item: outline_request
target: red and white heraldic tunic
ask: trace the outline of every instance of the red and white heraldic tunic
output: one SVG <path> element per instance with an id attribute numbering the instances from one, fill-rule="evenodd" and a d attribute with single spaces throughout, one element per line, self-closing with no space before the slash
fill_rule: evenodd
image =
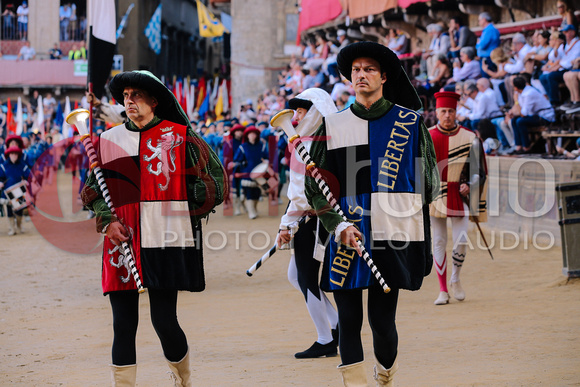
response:
<path id="1" fill-rule="evenodd" d="M 150 288 L 202 291 L 205 287 L 203 263 L 201 228 L 191 216 L 190 200 L 193 194 L 187 190 L 193 190 L 193 184 L 188 184 L 190 180 L 187 158 L 191 156 L 187 148 L 187 127 L 167 121 L 162 121 L 153 127 L 141 131 L 133 130 L 126 124 L 117 126 L 103 133 L 99 141 L 99 155 L 101 166 L 118 218 L 131 234 L 130 244 L 143 285 Z M 102 283 L 104 294 L 113 291 L 137 289 L 122 251 L 105 236 L 103 256 Z"/>

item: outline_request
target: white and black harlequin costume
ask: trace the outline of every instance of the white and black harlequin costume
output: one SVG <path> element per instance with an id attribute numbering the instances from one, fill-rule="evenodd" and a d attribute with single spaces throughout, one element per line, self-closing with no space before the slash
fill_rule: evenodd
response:
<path id="1" fill-rule="evenodd" d="M 305 298 L 308 311 L 315 325 L 318 337 L 312 347 L 295 355 L 298 358 L 307 358 L 337 355 L 337 343 L 336 330 L 338 323 L 337 311 L 320 288 L 319 283 L 320 264 L 323 259 L 325 242 L 328 234 L 323 227 L 319 227 L 319 222 L 307 200 L 304 191 L 304 184 L 306 167 L 295 149 L 291 154 L 288 193 L 290 201 L 286 212 L 281 219 L 280 228 L 293 230 L 294 234 L 293 245 L 294 249 L 288 269 L 288 278 L 291 284 L 302 292 Z M 301 107 L 309 110 L 295 129 L 300 136 L 306 148 L 310 149 L 312 143 L 309 139 L 321 124 L 323 117 L 337 111 L 335 104 L 328 93 L 318 88 L 311 88 L 302 92 L 289 102 L 290 108 L 295 109 Z"/>

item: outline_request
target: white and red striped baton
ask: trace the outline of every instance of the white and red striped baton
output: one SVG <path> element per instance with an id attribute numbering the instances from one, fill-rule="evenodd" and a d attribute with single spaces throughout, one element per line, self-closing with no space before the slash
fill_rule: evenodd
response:
<path id="1" fill-rule="evenodd" d="M 116 212 L 106 183 L 101 169 L 99 165 L 97 155 L 92 143 L 90 135 L 86 124 L 86 120 L 89 116 L 89 111 L 85 109 L 75 109 L 65 119 L 68 124 L 76 128 L 81 136 L 81 140 L 88 155 L 91 168 L 93 170 L 104 199 L 110 210 L 112 215 L 116 216 Z M 124 255 L 136 284 L 139 294 L 145 291 L 138 271 L 136 267 L 134 258 L 130 247 L 127 242 L 121 242 L 121 247 Z"/>
<path id="2" fill-rule="evenodd" d="M 290 109 L 285 109 L 276 114 L 271 120 L 272 127 L 281 127 L 287 135 L 289 139 L 288 141 L 294 145 L 299 155 L 305 164 L 307 170 L 315 180 L 327 200 L 333 209 L 342 217 L 344 221 L 348 221 L 326 182 L 310 156 L 306 148 L 302 143 L 299 136 L 292 125 L 291 120 L 295 112 Z M 359 248 L 362 252 L 362 257 L 386 294 L 390 292 L 390 288 L 384 279 L 361 240 L 357 238 L 357 243 Z"/>

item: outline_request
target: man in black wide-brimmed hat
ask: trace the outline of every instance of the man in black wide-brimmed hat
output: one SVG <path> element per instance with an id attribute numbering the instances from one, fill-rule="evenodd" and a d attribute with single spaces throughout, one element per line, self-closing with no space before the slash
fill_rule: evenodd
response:
<path id="1" fill-rule="evenodd" d="M 392 386 L 396 365 L 398 341 L 395 318 L 399 289 L 418 290 L 432 265 L 429 214 L 428 206 L 438 185 L 438 178 L 433 143 L 417 109 L 421 109 L 421 103 L 396 55 L 387 47 L 371 42 L 358 42 L 345 47 L 338 53 L 337 62 L 341 74 L 351 81 L 356 93 L 356 101 L 351 107 L 335 114 L 328 115 L 316 134 L 311 150 L 312 157 L 323 174 L 348 221 L 344 221 L 329 203 L 313 178 L 306 178 L 306 196 L 326 229 L 333 235 L 326 250 L 321 286 L 325 291 L 333 291 L 339 314 L 339 346 L 342 363 L 339 367 L 345 386 L 366 386 L 363 350 L 360 334 L 363 320 L 362 290 L 368 288 L 368 316 L 373 336 L 375 363 L 374 377 L 378 385 Z M 362 241 L 391 290 L 386 294 L 360 254 L 356 239 Z"/>
<path id="2" fill-rule="evenodd" d="M 128 270 L 128 264 L 119 247 L 123 241 L 130 245 L 143 286 L 148 289 L 152 323 L 160 339 L 164 354 L 178 386 L 191 386 L 187 339 L 177 320 L 177 295 L 179 290 L 202 292 L 205 287 L 200 220 L 209 215 L 213 208 L 222 202 L 228 191 L 224 170 L 217 156 L 193 130 L 186 115 L 173 95 L 154 75 L 146 71 L 132 71 L 118 74 L 111 80 L 110 89 L 115 100 L 123 104 L 129 121 L 104 132 L 99 139 L 99 161 L 109 191 L 103 193 L 92 172 L 82 192 L 83 204 L 96 213 L 97 230 L 105 234 L 102 271 L 103 294 L 108 294 L 113 312 L 113 324 L 112 373 L 113 385 L 134 386 L 136 378 L 136 353 L 135 338 L 139 317 L 139 294 Z M 115 214 L 110 211 L 105 199 L 109 194 L 115 207 Z"/>

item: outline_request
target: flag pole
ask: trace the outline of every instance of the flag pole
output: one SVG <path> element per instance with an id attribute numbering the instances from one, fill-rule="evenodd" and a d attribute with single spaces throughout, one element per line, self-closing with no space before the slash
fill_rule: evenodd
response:
<path id="1" fill-rule="evenodd" d="M 93 97 L 93 89 L 91 61 L 93 53 L 93 48 L 89 38 L 89 43 L 87 61 L 88 59 L 87 70 L 87 84 L 88 92 L 90 97 L 89 108 L 89 135 L 92 136 L 93 132 L 93 108 L 94 104 Z M 91 24 L 89 27 L 89 37 L 92 36 L 92 31 L 93 27 Z"/>

